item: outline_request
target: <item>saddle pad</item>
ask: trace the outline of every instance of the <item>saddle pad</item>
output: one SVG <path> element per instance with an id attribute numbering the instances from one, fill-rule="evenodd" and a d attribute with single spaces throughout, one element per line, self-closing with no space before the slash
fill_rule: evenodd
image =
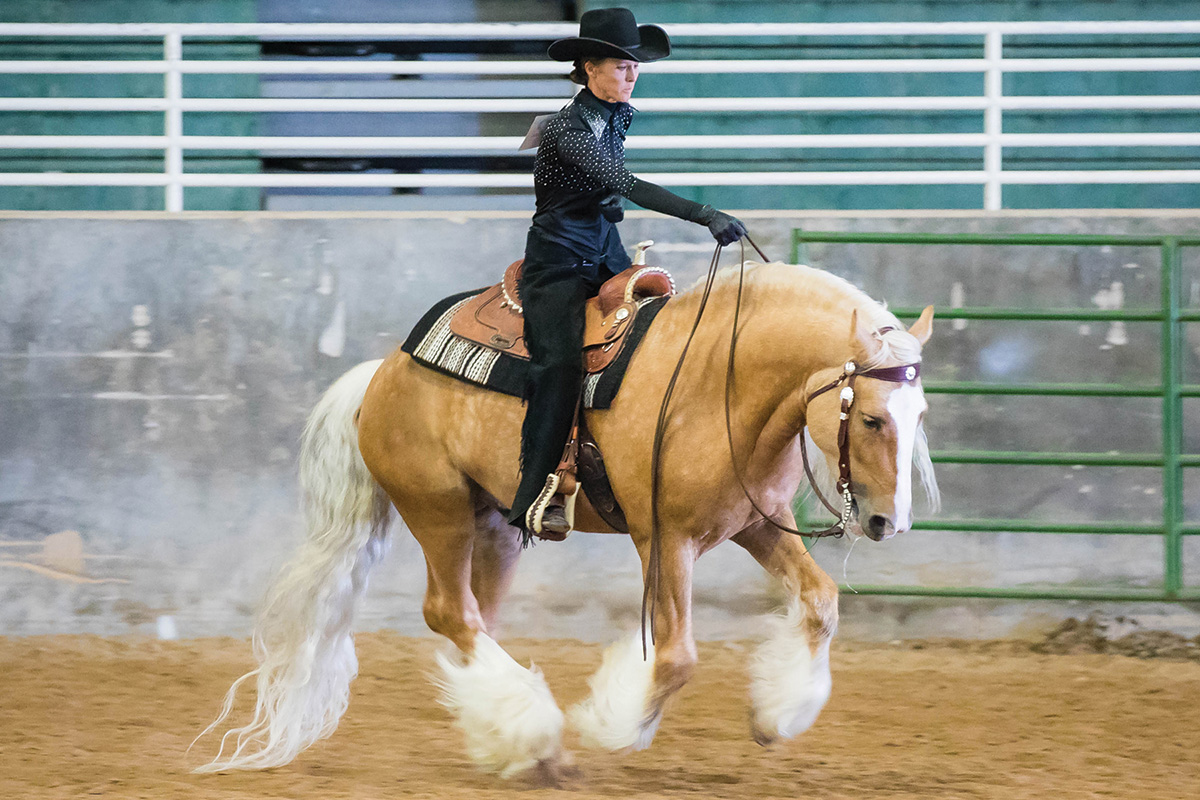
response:
<path id="1" fill-rule="evenodd" d="M 529 367 L 529 360 L 463 338 L 452 331 L 450 321 L 459 309 L 480 294 L 481 289 L 450 296 L 438 302 L 421 318 L 400 348 L 423 365 L 460 380 L 511 396 L 524 397 Z M 668 297 L 656 297 L 639 301 L 638 312 L 619 352 L 608 367 L 599 372 L 587 374 L 584 381 L 584 408 L 603 409 L 610 407 L 619 389 L 630 360 L 645 333 Z"/>

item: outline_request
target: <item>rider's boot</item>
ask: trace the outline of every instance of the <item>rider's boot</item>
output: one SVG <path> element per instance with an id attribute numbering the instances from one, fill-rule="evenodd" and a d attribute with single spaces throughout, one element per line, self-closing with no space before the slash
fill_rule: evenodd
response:
<path id="1" fill-rule="evenodd" d="M 560 470 L 547 476 L 546 484 L 537 499 L 530 507 L 526 515 L 526 528 L 540 538 L 558 541 L 564 540 L 573 528 L 574 507 L 579 488 L 579 484 L 574 473 L 572 464 L 572 471 Z"/>

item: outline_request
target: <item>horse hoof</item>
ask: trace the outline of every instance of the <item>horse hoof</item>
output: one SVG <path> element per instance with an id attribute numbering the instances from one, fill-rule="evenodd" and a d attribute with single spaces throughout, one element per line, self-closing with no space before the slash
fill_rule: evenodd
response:
<path id="1" fill-rule="evenodd" d="M 763 747 L 769 747 L 775 744 L 780 738 L 776 733 L 765 730 L 756 723 L 752 716 L 750 722 L 750 729 L 752 737 L 755 743 Z"/>
<path id="2" fill-rule="evenodd" d="M 777 742 L 777 737 L 772 736 L 761 731 L 755 730 L 751 732 L 755 743 L 763 747 L 769 747 L 773 745 Z"/>
<path id="3" fill-rule="evenodd" d="M 544 759 L 538 762 L 527 774 L 527 780 L 537 788 L 547 788 L 562 789 L 579 780 L 581 776 L 581 771 L 570 752 L 564 751 L 556 757 Z"/>

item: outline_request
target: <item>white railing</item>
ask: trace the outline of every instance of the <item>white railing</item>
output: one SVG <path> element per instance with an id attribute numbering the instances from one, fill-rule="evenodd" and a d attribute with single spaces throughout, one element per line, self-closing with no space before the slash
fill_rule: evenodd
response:
<path id="1" fill-rule="evenodd" d="M 380 61 L 376 60 L 235 61 L 184 60 L 183 42 L 198 37 L 255 40 L 549 39 L 575 34 L 571 24 L 0 24 L 1 37 L 81 37 L 162 42 L 163 60 L 0 61 L 0 74 L 161 74 L 164 82 L 163 97 L 0 97 L 0 112 L 153 112 L 164 114 L 163 135 L 0 135 L 0 149 L 75 149 L 160 151 L 164 170 L 152 173 L 0 173 L 0 186 L 164 186 L 167 211 L 182 211 L 184 187 L 396 187 L 531 188 L 533 178 L 528 173 L 284 174 L 187 173 L 183 156 L 186 151 L 256 150 L 281 155 L 316 152 L 346 154 L 490 154 L 515 152 L 520 136 L 185 136 L 184 114 L 199 112 L 544 113 L 556 111 L 570 94 L 569 83 L 552 96 L 455 98 L 428 97 L 336 98 L 313 97 L 191 98 L 183 96 L 184 74 L 526 76 L 564 75 L 565 65 L 543 60 Z M 983 59 L 670 60 L 644 66 L 645 74 L 978 73 L 984 77 L 981 96 L 640 98 L 635 105 L 646 112 L 876 111 L 980 111 L 983 124 L 980 133 L 918 134 L 630 136 L 628 149 L 741 151 L 770 148 L 983 148 L 980 170 L 713 172 L 642 173 L 645 179 L 672 186 L 831 185 L 980 185 L 985 209 L 1000 209 L 1005 184 L 1200 184 L 1200 170 L 1004 170 L 1002 148 L 1063 147 L 1200 147 L 1200 133 L 1003 133 L 1003 112 L 1013 110 L 1200 110 L 1200 95 L 1004 96 L 1003 76 L 1010 73 L 1197 71 L 1200 57 L 1004 58 L 1004 36 L 1023 34 L 1061 36 L 1136 34 L 1165 37 L 1200 33 L 1200 21 L 1168 22 L 1031 22 L 667 25 L 672 37 L 752 42 L 758 37 L 959 36 L 983 40 Z"/>

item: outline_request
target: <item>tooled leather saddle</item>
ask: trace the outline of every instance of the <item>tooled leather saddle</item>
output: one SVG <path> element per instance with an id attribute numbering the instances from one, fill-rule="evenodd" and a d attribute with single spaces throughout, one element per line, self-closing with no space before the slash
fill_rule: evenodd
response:
<path id="1" fill-rule="evenodd" d="M 626 335 L 631 330 L 641 302 L 649 298 L 674 295 L 674 281 L 665 269 L 636 264 L 605 282 L 596 296 L 586 303 L 583 353 L 586 372 L 602 372 L 619 354 Z M 450 330 L 457 336 L 522 359 L 530 359 L 524 337 L 524 317 L 518 289 L 523 260 L 518 260 L 507 268 L 501 282 L 485 290 L 464 304 L 450 320 Z"/>

